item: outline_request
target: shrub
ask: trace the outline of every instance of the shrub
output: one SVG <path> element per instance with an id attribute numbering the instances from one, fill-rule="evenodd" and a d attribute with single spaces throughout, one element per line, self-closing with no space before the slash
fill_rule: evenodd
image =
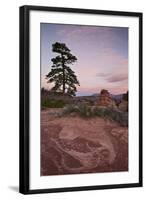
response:
<path id="1" fill-rule="evenodd" d="M 90 107 L 82 103 L 83 104 L 73 105 L 75 104 L 68 105 L 64 107 L 62 115 L 63 114 L 64 115 L 65 114 L 69 114 L 74 112 L 79 114 L 80 116 L 85 117 L 91 117 L 92 115 L 92 113 Z"/>
<path id="2" fill-rule="evenodd" d="M 96 117 L 96 116 L 100 117 L 114 121 L 118 122 L 119 123 L 123 126 L 128 126 L 128 113 L 123 112 L 115 110 L 114 110 L 111 108 L 104 108 L 98 107 L 88 106 L 84 104 L 75 105 L 71 104 L 73 105 L 68 105 L 64 107 L 62 114 L 64 115 L 69 114 L 74 112 L 77 113 L 82 117 L 90 118 L 91 117 Z"/>
<path id="3" fill-rule="evenodd" d="M 41 102 L 42 109 L 43 107 L 54 108 L 62 108 L 66 105 L 65 104 L 63 100 L 57 100 L 43 99 Z"/>

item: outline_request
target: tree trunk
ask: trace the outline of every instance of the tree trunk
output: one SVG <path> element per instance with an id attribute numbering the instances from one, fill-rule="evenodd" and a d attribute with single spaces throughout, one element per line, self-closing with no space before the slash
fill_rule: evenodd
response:
<path id="1" fill-rule="evenodd" d="M 63 54 L 61 55 L 62 57 L 62 61 L 63 75 L 63 94 L 65 94 L 65 72 L 64 61 Z"/>

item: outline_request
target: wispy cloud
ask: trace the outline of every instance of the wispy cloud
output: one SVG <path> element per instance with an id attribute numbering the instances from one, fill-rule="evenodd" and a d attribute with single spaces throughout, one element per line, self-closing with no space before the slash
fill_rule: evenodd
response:
<path id="1" fill-rule="evenodd" d="M 95 75 L 98 77 L 106 77 L 111 74 L 103 72 L 102 72 L 98 73 Z"/>
<path id="2" fill-rule="evenodd" d="M 111 76 L 106 79 L 108 82 L 113 82 L 111 83 L 124 81 L 126 80 L 127 82 L 128 78 L 128 74 L 119 74 Z"/>
<path id="3" fill-rule="evenodd" d="M 116 71 L 114 74 L 115 75 L 108 73 L 97 73 L 97 75 L 96 76 L 101 78 L 107 81 L 112 83 L 117 82 L 128 81 L 128 73 L 120 73 Z"/>

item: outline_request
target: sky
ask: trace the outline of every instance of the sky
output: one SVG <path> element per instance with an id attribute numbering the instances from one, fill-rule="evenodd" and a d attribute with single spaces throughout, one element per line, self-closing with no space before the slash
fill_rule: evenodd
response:
<path id="1" fill-rule="evenodd" d="M 77 57 L 77 62 L 70 66 L 77 76 L 81 86 L 77 86 L 77 96 L 83 96 L 90 95 L 98 93 L 103 89 L 107 89 L 111 94 L 118 94 L 125 93 L 128 89 L 128 28 L 124 27 L 113 27 L 78 25 L 56 24 L 41 23 L 41 32 L 40 36 L 41 48 L 41 87 L 45 87 L 47 89 L 51 89 L 53 84 L 47 83 L 45 77 L 51 70 L 52 62 L 50 60 L 58 55 L 52 51 L 52 44 L 56 42 L 65 43 L 67 47 L 71 50 L 71 53 Z"/>

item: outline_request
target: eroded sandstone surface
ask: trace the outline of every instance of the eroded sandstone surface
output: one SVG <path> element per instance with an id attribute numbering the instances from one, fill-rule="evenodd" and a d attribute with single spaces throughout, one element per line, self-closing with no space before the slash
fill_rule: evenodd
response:
<path id="1" fill-rule="evenodd" d="M 118 124 L 98 117 L 87 119 L 82 118 L 78 116 L 73 116 L 59 117 L 58 115 L 59 109 L 49 109 L 41 111 L 41 175 L 43 176 L 48 175 L 88 173 L 123 171 L 128 171 L 128 127 L 122 127 Z"/>

